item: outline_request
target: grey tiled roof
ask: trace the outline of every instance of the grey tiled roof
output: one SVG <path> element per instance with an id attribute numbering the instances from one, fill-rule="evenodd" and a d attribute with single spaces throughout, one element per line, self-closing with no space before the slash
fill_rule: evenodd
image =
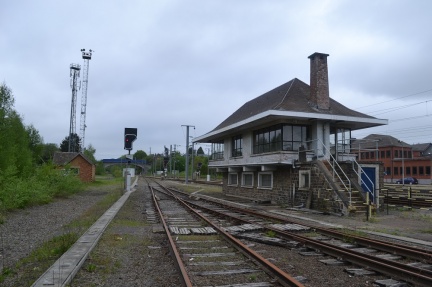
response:
<path id="1" fill-rule="evenodd" d="M 53 164 L 56 165 L 63 166 L 71 162 L 73 159 L 79 155 L 81 155 L 85 160 L 91 164 L 93 164 L 89 159 L 84 156 L 84 154 L 75 152 L 55 152 L 53 158 Z"/>
<path id="2" fill-rule="evenodd" d="M 378 143 L 378 147 L 408 147 L 412 146 L 405 142 L 401 141 L 394 137 L 393 136 L 377 134 L 371 134 L 366 137 L 362 139 L 355 140 L 352 142 L 352 146 L 354 149 L 359 147 L 359 143 L 361 148 L 375 148 L 377 144 L 375 143 Z"/>
<path id="3" fill-rule="evenodd" d="M 412 146 L 413 150 L 417 151 L 422 152 L 426 151 L 431 145 L 431 143 L 420 143 L 418 144 L 413 144 Z"/>
<path id="4" fill-rule="evenodd" d="M 350 109 L 330 98 L 330 110 L 322 110 L 313 106 L 308 100 L 310 93 L 310 86 L 295 77 L 294 79 L 258 97 L 247 102 L 215 128 L 213 131 L 215 131 L 251 117 L 270 110 L 324 114 L 376 119 L 370 116 Z"/>

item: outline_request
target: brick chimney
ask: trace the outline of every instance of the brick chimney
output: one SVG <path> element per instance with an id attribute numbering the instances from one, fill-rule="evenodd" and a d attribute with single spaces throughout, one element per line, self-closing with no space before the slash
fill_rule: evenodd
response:
<path id="1" fill-rule="evenodd" d="M 310 104 L 319 109 L 328 110 L 330 107 L 329 89 L 328 74 L 327 60 L 328 54 L 318 53 L 316 52 L 308 57 L 310 60 L 310 95 L 309 100 Z"/>

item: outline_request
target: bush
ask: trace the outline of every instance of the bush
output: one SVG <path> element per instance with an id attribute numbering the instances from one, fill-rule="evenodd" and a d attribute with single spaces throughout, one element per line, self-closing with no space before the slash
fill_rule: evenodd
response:
<path id="1" fill-rule="evenodd" d="M 0 210 L 10 210 L 20 208 L 24 208 L 31 205 L 44 204 L 50 202 L 56 196 L 67 196 L 75 193 L 81 190 L 83 185 L 79 179 L 74 175 L 63 170 L 54 169 L 51 165 L 43 165 L 35 170 L 34 174 L 24 178 L 20 178 L 14 173 L 13 169 L 8 170 L 4 173 L 0 174 Z"/>

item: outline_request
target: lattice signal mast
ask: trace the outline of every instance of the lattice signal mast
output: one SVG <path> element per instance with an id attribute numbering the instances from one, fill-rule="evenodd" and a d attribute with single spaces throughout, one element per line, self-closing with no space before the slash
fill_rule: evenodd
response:
<path id="1" fill-rule="evenodd" d="M 81 88 L 77 85 L 79 84 L 80 70 L 81 68 L 79 64 L 71 64 L 70 67 L 70 85 L 72 89 L 71 111 L 70 118 L 70 127 L 69 134 L 68 151 L 71 152 L 76 152 L 78 147 L 75 147 L 75 142 L 76 144 L 75 137 L 72 135 L 76 134 L 76 113 L 77 95 L 77 91 Z"/>
<path id="2" fill-rule="evenodd" d="M 88 85 L 88 81 L 89 61 L 91 58 L 92 54 L 94 51 L 90 49 L 87 53 L 85 49 L 81 49 L 82 55 L 83 60 L 84 58 L 83 73 L 82 88 L 81 109 L 80 130 L 81 143 L 82 149 L 80 150 L 84 151 L 85 147 L 85 135 L 86 123 L 85 125 L 86 117 L 87 93 Z"/>

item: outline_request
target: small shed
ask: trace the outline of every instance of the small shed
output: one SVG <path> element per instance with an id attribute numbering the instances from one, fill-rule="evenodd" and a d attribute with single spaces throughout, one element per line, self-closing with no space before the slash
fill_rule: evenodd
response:
<path id="1" fill-rule="evenodd" d="M 64 167 L 68 165 L 75 170 L 78 176 L 82 182 L 93 182 L 95 179 L 95 166 L 92 161 L 87 158 L 84 154 L 75 152 L 55 152 L 53 159 L 53 164 L 59 167 Z"/>

